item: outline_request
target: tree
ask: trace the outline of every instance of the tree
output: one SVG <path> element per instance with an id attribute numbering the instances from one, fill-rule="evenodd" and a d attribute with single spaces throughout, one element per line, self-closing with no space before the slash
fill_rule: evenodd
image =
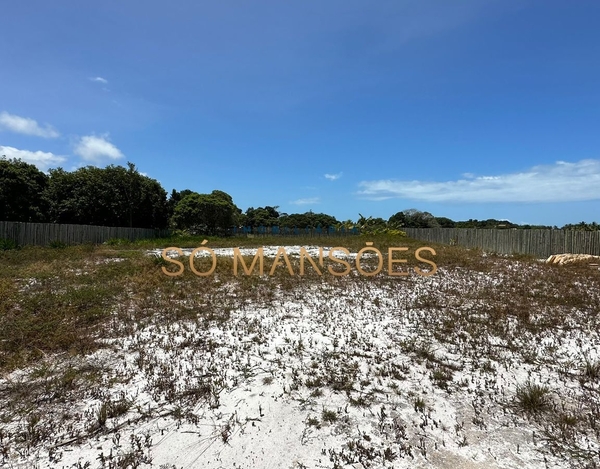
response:
<path id="1" fill-rule="evenodd" d="M 470 219 L 467 221 L 459 221 L 454 225 L 458 228 L 472 228 L 489 229 L 493 229 L 500 228 L 498 229 L 516 228 L 520 226 L 507 220 L 488 219 L 484 220 Z"/>
<path id="2" fill-rule="evenodd" d="M 279 223 L 282 228 L 297 228 L 302 229 L 309 228 L 311 229 L 320 226 L 324 228 L 331 226 L 336 226 L 338 222 L 335 217 L 322 213 L 315 213 L 311 211 L 301 214 L 290 214 L 280 218 Z"/>
<path id="3" fill-rule="evenodd" d="M 128 168 L 111 165 L 103 169 L 91 166 L 80 168 L 73 172 L 66 172 L 61 168 L 51 169 L 45 197 L 50 207 L 49 213 L 51 222 L 111 226 L 123 226 L 147 228 L 166 228 L 168 221 L 168 209 L 165 191 L 157 181 L 139 173 L 132 163 L 128 163 Z"/>
<path id="4" fill-rule="evenodd" d="M 405 232 L 399 229 L 399 217 L 394 218 L 391 223 L 379 217 L 375 217 L 370 216 L 366 218 L 361 214 L 359 212 L 359 218 L 356 224 L 361 234 L 370 235 L 377 235 L 381 234 L 392 235 L 406 236 Z"/>
<path id="5" fill-rule="evenodd" d="M 48 183 L 48 176 L 39 170 L 35 165 L 27 163 L 19 159 L 7 159 L 3 157 L 0 160 L 0 220 L 26 222 L 40 222 L 45 221 L 48 207 L 43 195 Z"/>
<path id="6" fill-rule="evenodd" d="M 171 219 L 173 215 L 175 207 L 179 201 L 183 199 L 186 196 L 195 192 L 188 189 L 185 189 L 180 192 L 174 189 L 173 189 L 171 193 L 167 202 L 168 217 Z"/>
<path id="7" fill-rule="evenodd" d="M 405 227 L 407 222 L 405 214 L 402 212 L 397 212 L 388 219 L 388 224 L 390 227 L 399 228 Z"/>
<path id="8" fill-rule="evenodd" d="M 599 224 L 595 222 L 589 223 L 583 221 L 577 224 L 567 224 L 562 227 L 562 229 L 567 230 L 590 231 L 596 231 L 600 230 L 600 226 Z"/>
<path id="9" fill-rule="evenodd" d="M 213 190 L 211 194 L 212 195 L 219 198 L 232 206 L 234 210 L 233 221 L 232 226 L 242 226 L 242 222 L 244 221 L 245 217 L 241 209 L 233 202 L 233 198 L 227 193 L 223 191 L 219 190 Z"/>
<path id="10" fill-rule="evenodd" d="M 353 220 L 349 219 L 346 219 L 348 220 L 338 222 L 335 226 L 338 230 L 342 229 L 346 231 L 349 231 L 355 228 L 356 228 L 356 224 Z"/>
<path id="11" fill-rule="evenodd" d="M 246 226 L 255 227 L 263 226 L 267 227 L 278 226 L 280 214 L 278 211 L 278 206 L 271 207 L 270 206 L 269 206 L 255 208 L 251 207 L 246 210 L 245 217 L 245 222 Z"/>
<path id="12" fill-rule="evenodd" d="M 175 207 L 172 219 L 173 225 L 179 229 L 189 230 L 193 234 L 220 235 L 225 235 L 229 233 L 229 229 L 236 225 L 236 216 L 241 212 L 235 205 L 231 197 L 227 194 L 221 191 L 214 191 L 210 194 L 205 194 L 191 193 L 180 200 Z"/>
<path id="13" fill-rule="evenodd" d="M 405 219 L 405 227 L 414 228 L 428 228 L 439 227 L 439 224 L 435 218 L 432 214 L 428 212 L 424 212 L 414 209 L 408 209 L 403 211 Z"/>
<path id="14" fill-rule="evenodd" d="M 359 218 L 357 222 L 357 226 L 361 233 L 367 234 L 385 231 L 388 226 L 386 221 L 382 218 L 378 217 L 374 218 L 375 217 L 370 216 L 366 218 L 361 214 L 359 212 Z"/>
<path id="15" fill-rule="evenodd" d="M 138 195 L 139 199 L 136 200 L 134 205 L 135 209 L 133 220 L 134 226 L 140 227 L 165 228 L 168 226 L 169 218 L 169 214 L 166 197 L 167 193 L 157 180 L 141 175 L 136 172 L 136 178 L 139 182 L 139 191 Z"/>
<path id="16" fill-rule="evenodd" d="M 435 219 L 441 227 L 446 228 L 454 228 L 456 224 L 456 222 L 446 217 L 435 217 Z"/>

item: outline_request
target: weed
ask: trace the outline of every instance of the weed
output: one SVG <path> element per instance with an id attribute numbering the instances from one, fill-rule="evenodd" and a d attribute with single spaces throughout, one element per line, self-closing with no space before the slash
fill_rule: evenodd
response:
<path id="1" fill-rule="evenodd" d="M 526 412 L 531 413 L 541 412 L 549 409 L 550 405 L 549 396 L 550 389 L 546 386 L 528 382 L 526 384 L 517 386 L 516 393 L 516 402 L 519 407 Z"/>
<path id="2" fill-rule="evenodd" d="M 131 244 L 131 241 L 125 238 L 109 238 L 105 243 L 106 245 L 111 246 L 125 246 Z"/>
<path id="3" fill-rule="evenodd" d="M 426 408 L 426 403 L 424 399 L 420 397 L 416 397 L 413 401 L 413 406 L 415 411 L 418 412 L 424 412 Z"/>
<path id="4" fill-rule="evenodd" d="M 431 378 L 437 386 L 443 389 L 448 389 L 449 383 L 453 381 L 453 376 L 452 371 L 446 368 L 442 367 L 436 367 L 431 374 Z"/>
<path id="5" fill-rule="evenodd" d="M 331 410 L 323 409 L 321 418 L 324 422 L 329 423 L 335 423 L 338 419 L 338 415 L 335 411 Z"/>
<path id="6" fill-rule="evenodd" d="M 130 427 L 163 417 L 179 428 L 186 423 L 202 430 L 208 421 L 219 422 L 210 438 L 230 444 L 234 430 L 263 417 L 265 411 L 259 404 L 257 417 L 240 422 L 222 420 L 225 401 L 220 398 L 234 386 L 240 393 L 257 391 L 278 400 L 279 389 L 265 387 L 277 381 L 285 389 L 281 399 L 300 399 L 306 436 L 325 424 L 347 444 L 329 452 L 334 467 L 382 467 L 397 458 L 412 457 L 415 447 L 424 456 L 446 440 L 467 445 L 463 422 L 455 427 L 456 435 L 439 420 L 438 388 L 457 392 L 443 403 L 462 403 L 455 408 L 457 421 L 473 423 L 472 432 L 487 432 L 486 421 L 509 425 L 524 438 L 536 429 L 536 448 L 553 451 L 566 468 L 593 461 L 600 436 L 600 415 L 597 402 L 598 360 L 581 363 L 575 373 L 561 351 L 578 336 L 589 350 L 598 343 L 599 277 L 595 270 L 576 266 L 560 269 L 523 260 L 515 261 L 454 246 L 437 250 L 440 271 L 434 279 L 420 278 L 290 276 L 283 267 L 270 277 L 231 276 L 231 259 L 220 260 L 213 277 L 201 278 L 190 272 L 186 257 L 184 275 L 167 278 L 159 267 L 166 262 L 135 247 L 157 247 L 148 240 L 138 243 L 56 249 L 32 247 L 0 252 L 0 399 L 0 464 L 9 464 L 57 441 L 86 441 L 94 430 Z M 562 410 L 516 424 L 502 415 L 506 384 L 491 374 L 503 369 L 556 379 L 556 389 L 567 389 Z M 149 455 L 143 439 L 121 445 L 115 432 L 114 446 L 92 465 L 106 468 L 137 467 Z M 547 386 L 519 385 L 514 400 L 517 408 L 533 414 L 552 405 Z M 149 402 L 129 414 L 139 382 Z M 355 251 L 364 247 L 365 239 L 348 238 L 346 246 Z M 374 239 L 381 251 L 398 243 L 391 238 Z M 111 358 L 90 370 L 77 364 L 107 357 Z M 211 240 L 210 244 L 236 245 L 241 239 Z M 406 403 L 416 411 L 404 422 L 401 417 Z M 79 406 L 91 399 L 97 405 L 80 413 Z M 205 258 L 196 260 L 199 271 L 211 267 Z M 264 245 L 269 239 L 256 237 L 249 244 Z M 186 238 L 185 243 L 195 248 L 202 240 Z M 57 465 L 61 446 L 53 454 L 51 464 Z M 165 246 L 182 245 L 177 238 L 165 242 Z M 115 394 L 115 390 L 129 387 L 127 396 Z M 331 409 L 312 414 L 325 403 Z M 478 451 L 479 435 L 470 442 Z M 418 242 L 403 239 L 413 250 Z M 293 239 L 294 244 L 316 240 Z"/>
<path id="7" fill-rule="evenodd" d="M 269 385 L 273 383 L 273 381 L 274 381 L 272 376 L 265 376 L 262 381 L 264 385 Z"/>
<path id="8" fill-rule="evenodd" d="M 97 422 L 100 427 L 104 427 L 108 419 L 114 418 L 122 415 L 126 413 L 131 408 L 132 404 L 130 400 L 123 398 L 115 401 L 107 400 L 102 402 L 96 414 Z"/>
<path id="9" fill-rule="evenodd" d="M 50 241 L 48 246 L 53 249 L 64 249 L 68 246 L 65 242 L 58 240 L 52 240 L 54 241 Z"/>
<path id="10" fill-rule="evenodd" d="M 18 247 L 17 243 L 14 240 L 5 238 L 0 238 L 0 251 L 16 250 Z"/>
<path id="11" fill-rule="evenodd" d="M 383 459 L 386 461 L 392 462 L 393 461 L 397 458 L 397 453 L 393 452 L 393 450 L 389 447 L 385 449 L 383 453 Z"/>
<path id="12" fill-rule="evenodd" d="M 496 371 L 496 369 L 494 365 L 490 360 L 485 360 L 482 366 L 482 370 L 486 372 L 493 373 L 497 372 Z"/>
<path id="13" fill-rule="evenodd" d="M 592 361 L 586 358 L 585 363 L 583 367 L 582 374 L 582 378 L 589 381 L 598 381 L 600 378 L 600 360 Z"/>
<path id="14" fill-rule="evenodd" d="M 313 426 L 319 428 L 320 428 L 320 422 L 318 418 L 314 417 L 309 417 L 306 422 L 308 426 Z"/>

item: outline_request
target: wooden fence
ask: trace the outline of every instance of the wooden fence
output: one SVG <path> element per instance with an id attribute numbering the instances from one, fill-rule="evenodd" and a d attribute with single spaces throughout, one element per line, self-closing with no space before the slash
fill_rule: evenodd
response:
<path id="1" fill-rule="evenodd" d="M 516 253 L 529 254 L 542 258 L 546 258 L 553 254 L 567 253 L 600 255 L 600 231 L 555 230 L 533 229 L 486 229 L 464 228 L 403 228 L 409 237 L 419 240 L 447 244 L 454 244 L 466 247 L 479 247 L 486 251 L 504 254 L 512 254 Z"/>
<path id="2" fill-rule="evenodd" d="M 0 238 L 9 239 L 21 246 L 26 245 L 47 245 L 53 242 L 60 242 L 70 245 L 75 244 L 92 243 L 99 244 L 111 239 L 118 238 L 132 240 L 143 238 L 152 238 L 168 235 L 168 230 L 158 230 L 142 228 L 114 227 L 83 225 L 40 223 L 31 223 L 0 221 Z"/>

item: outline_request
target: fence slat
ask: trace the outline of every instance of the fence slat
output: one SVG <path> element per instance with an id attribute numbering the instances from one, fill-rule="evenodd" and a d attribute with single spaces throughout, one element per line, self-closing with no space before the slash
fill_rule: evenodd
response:
<path id="1" fill-rule="evenodd" d="M 113 238 L 126 238 L 130 240 L 168 236 L 170 234 L 169 230 L 158 230 L 143 228 L 113 227 L 84 225 L 16 222 L 0 221 L 0 239 L 9 239 L 20 245 L 46 245 L 58 241 L 70 245 L 88 243 L 101 243 Z"/>
<path id="2" fill-rule="evenodd" d="M 512 254 L 516 253 L 529 254 L 542 258 L 546 258 L 553 254 L 566 253 L 600 255 L 600 231 L 553 230 L 533 229 L 512 229 L 508 230 L 498 229 L 454 228 L 403 228 L 409 237 L 424 241 L 446 244 L 455 244 L 470 248 L 480 248 L 485 250 L 502 254 Z"/>

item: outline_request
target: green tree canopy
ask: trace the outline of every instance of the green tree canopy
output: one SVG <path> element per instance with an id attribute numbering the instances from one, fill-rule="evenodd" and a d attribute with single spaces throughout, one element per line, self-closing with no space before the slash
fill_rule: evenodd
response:
<path id="1" fill-rule="evenodd" d="M 315 228 L 319 226 L 326 228 L 330 226 L 336 226 L 338 222 L 335 217 L 322 213 L 315 213 L 311 211 L 301 214 L 291 214 L 279 217 L 279 226 L 285 228 L 294 228 L 294 227 L 302 229 L 309 228 Z"/>
<path id="2" fill-rule="evenodd" d="M 388 221 L 390 223 L 396 228 L 401 228 L 405 227 L 410 228 L 427 228 L 438 227 L 441 225 L 431 213 L 420 211 L 416 209 L 407 209 L 392 215 Z"/>
<path id="3" fill-rule="evenodd" d="M 435 217 L 435 219 L 438 223 L 440 227 L 447 228 L 454 228 L 456 224 L 456 222 L 449 218 L 445 217 Z"/>
<path id="4" fill-rule="evenodd" d="M 173 189 L 171 193 L 167 202 L 167 206 L 169 219 L 171 219 L 173 215 L 175 207 L 179 201 L 183 199 L 186 196 L 195 192 L 191 190 L 187 189 L 180 191 Z"/>
<path id="5" fill-rule="evenodd" d="M 562 229 L 567 230 L 590 231 L 596 231 L 600 230 L 600 226 L 599 224 L 595 222 L 589 223 L 583 221 L 577 224 L 567 224 L 562 227 Z"/>
<path id="6" fill-rule="evenodd" d="M 245 213 L 244 224 L 253 228 L 261 226 L 270 227 L 279 225 L 279 220 L 280 214 L 277 209 L 278 207 L 265 206 L 256 208 L 251 207 L 247 209 Z"/>
<path id="7" fill-rule="evenodd" d="M 42 222 L 46 220 L 47 206 L 46 200 L 42 197 L 48 183 L 48 176 L 32 164 L 27 163 L 19 159 L 7 159 L 3 157 L 0 160 L 0 220 L 26 222 Z"/>
<path id="8" fill-rule="evenodd" d="M 484 220 L 470 219 L 466 221 L 459 221 L 454 224 L 458 228 L 478 228 L 485 229 L 508 228 L 516 228 L 520 226 L 518 224 L 512 223 L 507 220 L 488 219 Z"/>
<path id="9" fill-rule="evenodd" d="M 139 173 L 133 163 L 128 163 L 128 168 L 111 165 L 104 168 L 88 166 L 69 173 L 61 168 L 50 170 L 50 177 L 45 195 L 50 207 L 50 221 L 58 223 L 67 223 L 112 226 L 123 226 L 147 228 L 165 228 L 168 223 L 167 193 L 157 181 Z"/>
<path id="10" fill-rule="evenodd" d="M 406 226 L 406 222 L 407 222 L 405 214 L 401 211 L 402 212 L 398 212 L 393 215 L 388 219 L 388 223 L 389 227 L 398 228 L 402 228 Z"/>
<path id="11" fill-rule="evenodd" d="M 229 233 L 229 229 L 236 225 L 236 221 L 237 217 L 241 211 L 233 202 L 232 197 L 221 191 L 216 190 L 209 194 L 192 193 L 187 195 L 176 204 L 172 219 L 172 223 L 175 228 L 187 230 L 194 234 L 221 235 L 225 235 Z"/>

